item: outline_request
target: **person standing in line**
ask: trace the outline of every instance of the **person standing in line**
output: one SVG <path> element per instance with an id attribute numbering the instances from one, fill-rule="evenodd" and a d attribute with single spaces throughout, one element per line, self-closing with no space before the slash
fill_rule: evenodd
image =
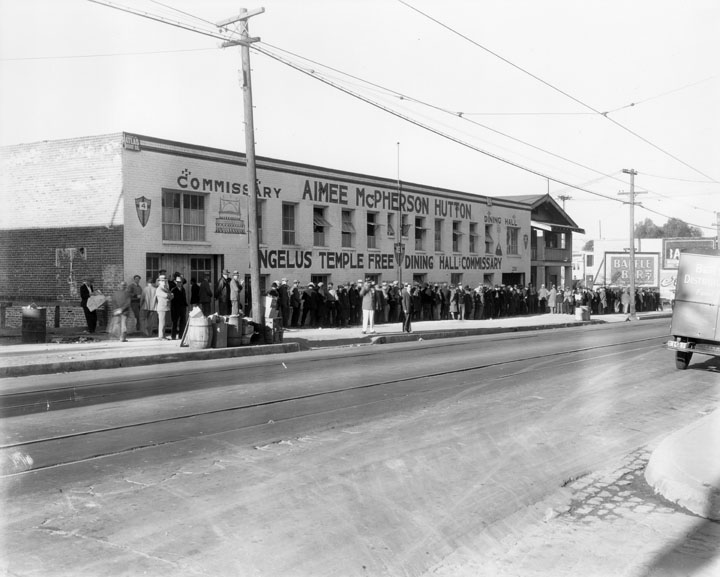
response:
<path id="1" fill-rule="evenodd" d="M 287 282 L 287 278 L 282 278 L 278 290 L 278 304 L 282 320 L 282 326 L 286 328 L 291 326 L 290 301 L 290 297 L 289 288 Z"/>
<path id="2" fill-rule="evenodd" d="M 146 285 L 143 289 L 140 302 L 141 320 L 141 332 L 143 332 L 146 337 L 152 336 L 153 326 L 156 322 L 155 301 L 156 288 L 150 276 L 146 281 Z"/>
<path id="3" fill-rule="evenodd" d="M 97 314 L 96 310 L 90 310 L 87 306 L 87 302 L 94 291 L 92 278 L 90 277 L 84 280 L 80 288 L 81 305 L 85 316 L 88 333 L 95 333 L 97 322 Z"/>
<path id="4" fill-rule="evenodd" d="M 112 297 L 113 317 L 112 321 L 117 332 L 118 339 L 122 342 L 127 342 L 127 323 L 128 315 L 131 309 L 131 293 L 126 282 L 122 281 L 117 290 L 113 293 Z"/>
<path id="5" fill-rule="evenodd" d="M 314 283 L 310 282 L 304 290 L 301 297 L 302 301 L 302 314 L 300 326 L 304 327 L 309 316 L 311 318 L 307 324 L 315 327 L 317 310 L 317 299 L 318 299 Z"/>
<path id="6" fill-rule="evenodd" d="M 541 284 L 541 288 L 539 289 L 537 294 L 538 298 L 538 312 L 541 314 L 545 314 L 547 311 L 547 301 L 549 293 L 544 284 Z"/>
<path id="7" fill-rule="evenodd" d="M 170 289 L 171 297 L 170 302 L 172 329 L 171 330 L 171 339 L 182 338 L 185 330 L 187 317 L 187 311 L 188 303 L 186 291 L 184 286 L 186 281 L 180 276 L 176 276 L 174 286 Z"/>
<path id="8" fill-rule="evenodd" d="M 374 320 L 376 304 L 375 295 L 375 290 L 371 282 L 366 280 L 363 285 L 360 291 L 360 296 L 362 304 L 362 333 L 365 335 L 369 328 L 369 333 L 374 334 Z"/>
<path id="9" fill-rule="evenodd" d="M 557 290 L 554 284 L 548 293 L 548 305 L 551 314 L 554 314 L 558 311 L 556 310 L 557 304 Z"/>
<path id="10" fill-rule="evenodd" d="M 299 288 L 299 281 L 294 279 L 292 288 L 290 290 L 290 306 L 292 310 L 291 319 L 291 327 L 297 327 L 299 321 L 301 305 L 301 296 Z"/>
<path id="11" fill-rule="evenodd" d="M 167 313 L 170 311 L 170 304 L 172 297 L 169 287 L 166 275 L 163 274 L 158 277 L 155 298 L 155 311 L 157 312 L 158 320 L 158 336 L 159 340 L 165 340 L 165 329 Z"/>
<path id="12" fill-rule="evenodd" d="M 211 312 L 211 306 L 213 294 L 212 288 L 211 288 L 208 275 L 204 275 L 199 285 L 199 303 L 205 317 L 210 316 Z"/>
<path id="13" fill-rule="evenodd" d="M 230 294 L 231 314 L 235 316 L 243 314 L 244 294 L 243 287 L 239 277 L 239 271 L 233 271 L 232 279 L 230 281 Z"/>
<path id="14" fill-rule="evenodd" d="M 190 283 L 190 308 L 196 307 L 200 308 L 199 291 L 199 286 L 195 277 L 192 277 Z"/>
<path id="15" fill-rule="evenodd" d="M 404 332 L 411 333 L 412 303 L 412 296 L 410 292 L 410 284 L 406 282 L 401 292 L 401 308 L 403 316 L 402 323 L 402 331 Z"/>
<path id="16" fill-rule="evenodd" d="M 133 275 L 133 282 L 128 285 L 128 292 L 130 296 L 130 310 L 131 310 L 135 320 L 135 328 L 134 332 L 141 332 L 140 309 L 140 304 L 142 293 L 142 288 L 140 284 L 141 279 L 140 275 Z"/>
<path id="17" fill-rule="evenodd" d="M 215 293 L 215 299 L 217 300 L 218 310 L 218 314 L 222 316 L 226 316 L 230 315 L 232 311 L 231 300 L 231 295 L 230 270 L 224 270 L 223 273 L 216 286 Z"/>

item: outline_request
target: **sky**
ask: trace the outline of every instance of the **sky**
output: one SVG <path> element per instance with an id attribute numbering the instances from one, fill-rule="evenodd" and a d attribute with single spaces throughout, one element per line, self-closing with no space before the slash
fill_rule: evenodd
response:
<path id="1" fill-rule="evenodd" d="M 720 202 L 720 3 L 715 0 L 586 0 L 434 0 L 266 0 L 254 5 L 225 0 L 115 0 L 111 3 L 215 34 L 220 32 L 214 24 L 239 13 L 240 8 L 265 10 L 249 20 L 250 36 L 260 38 L 251 53 L 256 155 L 491 196 L 506 196 L 550 193 L 585 232 L 577 241 L 629 237 L 629 197 L 630 177 L 623 169 L 637 170 L 635 223 L 648 218 L 660 226 L 671 217 L 680 218 L 714 237 Z M 125 132 L 244 152 L 245 142 L 240 47 L 222 48 L 220 39 L 84 0 L 0 0 L 0 145 Z"/>

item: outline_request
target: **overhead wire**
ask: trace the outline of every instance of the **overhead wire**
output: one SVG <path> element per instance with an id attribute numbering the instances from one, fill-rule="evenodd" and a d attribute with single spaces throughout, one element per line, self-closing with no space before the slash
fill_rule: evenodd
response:
<path id="1" fill-rule="evenodd" d="M 478 42 L 417 8 L 405 0 L 397 0 L 398 2 L 449 31 L 490 54 L 516 69 L 529 76 L 551 89 L 559 93 L 587 109 L 606 118 L 607 120 L 669 157 L 704 177 L 713 183 L 720 183 L 719 181 L 693 166 L 634 131 L 609 116 L 609 112 L 603 112 L 595 108 L 549 82 L 516 64 L 506 58 L 484 46 Z"/>
<path id="2" fill-rule="evenodd" d="M 448 109 L 435 105 L 364 79 L 319 62 L 299 55 L 290 51 L 264 42 L 259 43 L 293 56 L 316 66 L 322 67 L 355 80 L 365 85 L 375 88 L 384 93 L 392 95 L 404 101 L 414 102 L 438 111 L 462 118 L 464 120 L 529 147 L 601 175 L 604 178 L 609 178 L 625 184 L 624 180 L 616 176 L 619 172 L 608 174 L 542 148 L 478 122 L 465 118 L 464 114 L 456 113 Z M 677 200 L 647 188 L 639 187 L 638 191 L 648 192 L 672 201 Z M 303 68 L 311 75 L 320 74 L 316 69 L 305 67 Z M 701 207 L 691 206 L 698 210 L 708 210 Z"/>
<path id="3" fill-rule="evenodd" d="M 421 128 L 511 166 L 570 188 L 581 191 L 616 202 L 623 202 L 618 199 L 585 188 L 545 174 L 537 170 L 525 166 L 485 150 L 400 113 L 324 78 L 320 77 L 312 71 L 306 70 L 292 62 L 254 44 L 252 49 L 266 56 L 284 64 L 358 99 Z M 220 33 L 202 29 L 196 26 L 176 21 L 172 21 L 157 15 L 124 6 L 105 0 L 88 0 L 91 2 L 176 27 L 225 41 L 235 39 Z M 204 22 L 208 21 L 195 17 Z M 660 215 L 669 218 L 667 215 Z"/>

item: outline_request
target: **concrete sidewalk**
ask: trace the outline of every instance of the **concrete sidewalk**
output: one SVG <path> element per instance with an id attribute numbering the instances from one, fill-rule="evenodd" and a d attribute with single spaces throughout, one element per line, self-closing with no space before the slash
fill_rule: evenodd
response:
<path id="1" fill-rule="evenodd" d="M 17 377 L 76 371 L 147 365 L 175 362 L 286 353 L 325 347 L 378 345 L 388 343 L 559 328 L 594 324 L 627 322 L 627 315 L 617 314 L 596 316 L 589 321 L 579 321 L 572 315 L 547 314 L 489 320 L 439 321 L 414 322 L 412 334 L 401 333 L 400 323 L 375 325 L 375 334 L 363 335 L 359 327 L 314 329 L 310 328 L 285 330 L 283 343 L 216 349 L 195 349 L 179 346 L 179 341 L 131 336 L 127 342 L 112 340 L 104 333 L 89 335 L 80 329 L 49 329 L 46 344 L 21 344 L 21 329 L 0 329 L 0 378 Z M 654 451 L 645 476 L 652 487 L 666 498 L 703 517 L 720 520 L 720 459 L 714 458 L 720 443 L 720 410 L 681 430 L 673 433 Z M 631 322 L 660 318 L 667 319 L 669 329 L 671 312 L 639 313 Z"/>
<path id="2" fill-rule="evenodd" d="M 282 344 L 258 345 L 213 349 L 196 349 L 180 346 L 178 340 L 173 341 L 134 335 L 130 335 L 126 343 L 110 339 L 106 333 L 87 334 L 81 328 L 49 329 L 46 344 L 21 344 L 21 329 L 0 329 L 0 378 L 137 366 L 176 362 L 285 353 L 323 347 L 352 346 L 392 343 L 519 331 L 527 331 L 612 322 L 625 322 L 628 316 L 621 314 L 601 315 L 586 321 L 578 321 L 573 315 L 547 314 L 484 320 L 470 320 L 426 321 L 413 323 L 412 334 L 402 333 L 400 323 L 375 325 L 375 334 L 362 334 L 360 327 L 286 329 Z M 670 312 L 638 313 L 637 319 L 669 317 Z"/>

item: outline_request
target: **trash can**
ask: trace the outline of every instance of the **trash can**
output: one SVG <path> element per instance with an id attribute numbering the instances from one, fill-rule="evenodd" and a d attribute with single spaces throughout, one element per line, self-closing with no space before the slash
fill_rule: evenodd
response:
<path id="1" fill-rule="evenodd" d="M 39 308 L 34 303 L 30 305 L 22 308 L 22 343 L 46 343 L 46 308 Z"/>
<path id="2" fill-rule="evenodd" d="M 590 320 L 590 307 L 586 306 L 575 307 L 575 316 L 576 320 L 585 321 Z"/>

